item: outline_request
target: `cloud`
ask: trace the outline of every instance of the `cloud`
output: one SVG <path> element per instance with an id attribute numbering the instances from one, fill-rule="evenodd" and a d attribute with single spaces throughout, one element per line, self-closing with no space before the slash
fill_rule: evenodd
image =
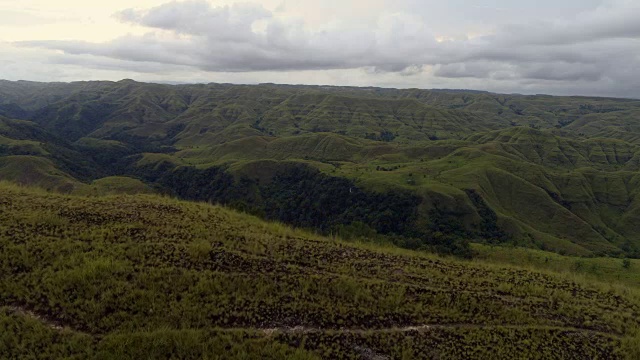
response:
<path id="1" fill-rule="evenodd" d="M 533 63 L 513 64 L 497 62 L 478 61 L 463 63 L 457 63 L 437 66 L 434 75 L 447 78 L 470 78 L 503 80 L 514 79 L 537 80 L 562 81 L 597 81 L 602 78 L 602 74 L 600 70 L 596 65 L 590 64 L 572 64 L 564 62 L 550 63 Z"/>
<path id="2" fill-rule="evenodd" d="M 159 6 L 146 11 L 139 11 L 132 9 L 127 9 L 113 15 L 121 21 L 158 29 L 173 31 L 179 34 L 185 34 L 197 36 L 204 36 L 210 39 L 233 42 L 251 41 L 255 36 L 251 25 L 257 21 L 272 17 L 271 13 L 261 6 L 247 3 L 235 4 L 230 6 L 212 7 L 209 3 L 202 1 L 190 1 L 181 3 L 174 2 Z"/>
<path id="3" fill-rule="evenodd" d="M 312 28 L 301 19 L 290 18 L 257 4 L 246 3 L 223 6 L 213 6 L 205 1 L 172 2 L 145 10 L 125 9 L 114 15 L 119 21 L 149 29 L 146 35 L 129 35 L 101 43 L 78 41 L 32 41 L 15 43 L 19 46 L 61 51 L 56 61 L 81 63 L 100 68 L 114 67 L 143 72 L 147 69 L 192 68 L 207 72 L 235 73 L 321 71 L 361 69 L 371 76 L 387 73 L 397 74 L 397 79 L 430 75 L 432 80 L 450 79 L 452 84 L 467 79 L 487 80 L 486 86 L 504 87 L 557 88 L 563 84 L 566 89 L 601 89 L 605 92 L 640 97 L 640 74 L 636 69 L 640 68 L 640 8 L 634 0 L 610 0 L 591 10 L 560 18 L 499 27 L 491 34 L 455 40 L 437 41 L 432 29 L 420 18 L 405 11 L 381 15 L 375 26 L 362 26 L 336 21 Z"/>
<path id="4" fill-rule="evenodd" d="M 593 11 L 579 14 L 572 19 L 560 19 L 545 21 L 540 21 L 527 24 L 505 26 L 496 40 L 501 43 L 509 44 L 520 43 L 526 43 L 532 45 L 562 45 L 596 41 L 604 39 L 623 38 L 636 39 L 640 37 L 640 22 L 636 20 L 640 18 L 640 5 L 616 5 L 612 6 L 602 6 Z"/>
<path id="5" fill-rule="evenodd" d="M 78 41 L 29 41 L 17 43 L 21 46 L 60 50 L 68 54 L 105 56 L 123 60 L 140 61 L 192 66 L 209 71 L 277 71 L 360 68 L 366 66 L 372 66 L 388 71 L 404 71 L 426 62 L 425 49 L 438 45 L 433 35 L 416 19 L 404 14 L 395 14 L 382 17 L 377 29 L 365 29 L 337 27 L 321 29 L 316 31 L 309 30 L 302 21 L 276 18 L 273 13 L 258 5 L 247 4 L 215 7 L 204 1 L 170 2 L 145 11 L 129 9 L 117 13 L 116 17 L 122 21 L 151 28 L 156 30 L 142 36 L 127 36 L 118 38 L 106 43 L 94 43 Z M 260 21 L 267 21 L 263 31 L 254 31 L 254 25 Z"/>

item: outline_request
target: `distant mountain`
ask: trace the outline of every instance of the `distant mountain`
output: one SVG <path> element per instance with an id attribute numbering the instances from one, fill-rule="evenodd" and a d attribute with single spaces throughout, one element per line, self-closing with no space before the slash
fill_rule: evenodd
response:
<path id="1" fill-rule="evenodd" d="M 605 254 L 640 257 L 640 230 L 636 220 L 640 214 L 640 100 L 602 98 L 507 95 L 465 90 L 433 90 L 261 84 L 257 85 L 210 84 L 184 85 L 148 84 L 125 80 L 117 82 L 40 83 L 0 81 L 0 178 L 37 185 L 57 191 L 85 192 L 95 184 L 115 183 L 124 176 L 142 181 L 126 188 L 147 191 L 151 188 L 188 199 L 219 202 L 269 218 L 330 233 L 372 232 L 410 248 L 426 247 L 468 256 L 467 240 L 489 243 L 511 243 L 579 255 Z"/>

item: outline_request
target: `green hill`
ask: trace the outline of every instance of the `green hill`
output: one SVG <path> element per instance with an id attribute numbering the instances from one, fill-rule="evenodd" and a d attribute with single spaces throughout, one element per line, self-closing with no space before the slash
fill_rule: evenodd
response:
<path id="1" fill-rule="evenodd" d="M 575 275 L 443 258 L 422 253 L 322 237 L 219 207 L 147 195 L 92 197 L 54 194 L 4 183 L 0 185 L 0 330 L 0 358 L 137 359 L 141 358 L 310 359 L 390 358 L 511 359 L 516 354 L 523 358 L 607 359 L 634 358 L 638 355 L 637 327 L 640 301 L 635 287 L 587 281 Z"/>
<path id="2" fill-rule="evenodd" d="M 0 157 L 0 179 L 14 182 L 23 185 L 37 186 L 46 189 L 66 193 L 72 192 L 75 188 L 86 186 L 69 175 L 57 169 L 51 161 L 41 157 L 21 155 L 23 156 L 8 156 Z"/>
<path id="3" fill-rule="evenodd" d="M 640 101 L 627 99 L 507 95 L 472 91 L 367 88 L 316 86 L 206 84 L 190 85 L 160 85 L 125 80 L 117 82 L 36 83 L 0 81 L 0 178 L 58 191 L 91 194 L 114 192 L 159 192 L 187 199 L 225 204 L 263 217 L 313 229 L 326 234 L 372 234 L 406 247 L 470 254 L 468 242 L 525 246 L 571 255 L 594 256 L 640 257 L 640 239 L 636 223 L 638 203 L 639 138 Z"/>

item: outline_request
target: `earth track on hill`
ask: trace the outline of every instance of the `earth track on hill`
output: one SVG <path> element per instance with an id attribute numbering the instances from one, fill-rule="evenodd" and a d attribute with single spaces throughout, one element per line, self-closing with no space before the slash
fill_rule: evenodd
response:
<path id="1" fill-rule="evenodd" d="M 300 326 L 268 328 L 217 328 L 218 331 L 242 331 L 262 333 L 267 336 L 275 334 L 310 334 L 317 333 L 350 334 L 389 333 L 425 333 L 432 330 L 445 329 L 494 329 L 498 328 L 507 329 L 515 329 L 556 330 L 585 333 L 584 334 L 618 338 L 621 336 L 588 329 L 583 329 L 571 327 L 551 326 L 520 325 L 508 324 L 491 325 L 471 324 L 429 324 L 427 325 L 410 325 L 402 327 L 380 328 L 365 329 L 361 328 L 319 328 Z M 22 306 L 4 306 L 9 312 L 36 320 L 53 330 L 62 331 L 66 329 L 79 333 L 85 333 L 85 332 L 43 315 L 38 314 Z M 100 333 L 91 335 L 99 337 Z"/>

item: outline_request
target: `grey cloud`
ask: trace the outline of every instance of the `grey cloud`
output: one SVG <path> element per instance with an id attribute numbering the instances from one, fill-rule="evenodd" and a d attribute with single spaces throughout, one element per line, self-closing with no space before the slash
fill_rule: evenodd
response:
<path id="1" fill-rule="evenodd" d="M 437 66 L 434 73 L 437 76 L 449 78 L 471 78 L 500 80 L 515 79 L 528 79 L 558 81 L 599 81 L 602 77 L 601 71 L 596 65 L 582 64 L 572 64 L 563 62 L 549 63 L 534 63 L 512 64 L 500 62 L 474 61 L 476 62 L 457 63 Z"/>
<path id="2" fill-rule="evenodd" d="M 498 39 L 502 42 L 509 43 L 522 43 L 541 45 L 550 44 L 573 44 L 583 42 L 597 41 L 602 39 L 623 38 L 640 39 L 640 5 L 633 5 L 623 7 L 607 8 L 601 7 L 594 11 L 583 14 L 578 14 L 575 19 L 559 21 L 544 21 L 523 25 L 511 25 L 504 28 Z"/>
<path id="3" fill-rule="evenodd" d="M 436 76 L 450 78 L 492 78 L 496 76 L 500 78 L 511 77 L 504 74 L 504 73 L 509 71 L 503 63 L 497 63 L 481 61 L 477 61 L 475 62 L 470 62 L 466 63 L 464 62 L 440 65 L 436 66 L 434 73 Z"/>
<path id="4" fill-rule="evenodd" d="M 215 7 L 203 1 L 172 2 L 147 10 L 124 10 L 115 15 L 122 21 L 141 25 L 152 29 L 147 35 L 121 37 L 105 43 L 91 43 L 75 41 L 36 41 L 18 43 L 22 46 L 60 50 L 69 55 L 94 56 L 120 60 L 117 66 L 132 66 L 136 62 L 192 67 L 211 72 L 236 72 L 365 69 L 371 74 L 396 73 L 405 77 L 419 76 L 424 73 L 425 65 L 433 65 L 433 77 L 445 79 L 489 79 L 497 83 L 526 85 L 533 84 L 592 84 L 596 87 L 619 83 L 618 89 L 640 89 L 640 45 L 640 8 L 633 1 L 610 1 L 594 10 L 558 20 L 500 27 L 494 34 L 468 39 L 438 42 L 426 24 L 411 15 L 394 14 L 382 17 L 376 28 L 347 28 L 337 27 L 309 31 L 302 22 L 283 18 L 259 5 L 245 4 Z M 259 22 L 263 23 L 259 32 L 254 26 Z"/>
<path id="5" fill-rule="evenodd" d="M 271 18 L 271 14 L 260 7 L 246 5 L 214 8 L 203 2 L 173 2 L 145 12 L 126 10 L 116 15 L 119 19 L 137 23 L 147 26 L 189 35 L 185 37 L 161 38 L 152 33 L 139 37 L 122 37 L 106 43 L 93 43 L 73 41 L 38 41 L 22 42 L 17 45 L 60 50 L 70 54 L 87 54 L 111 57 L 123 60 L 158 62 L 176 65 L 187 65 L 210 71 L 239 71 L 344 69 L 374 66 L 387 71 L 402 71 L 414 65 L 412 58 L 420 56 L 425 44 L 435 47 L 434 37 L 418 24 L 412 24 L 405 18 L 389 16 L 383 25 L 385 32 L 380 35 L 371 30 L 353 29 L 349 30 L 337 29 L 311 32 L 305 29 L 302 23 L 272 19 L 268 23 L 264 32 L 256 32 L 251 28 L 256 21 Z"/>
<path id="6" fill-rule="evenodd" d="M 175 65 L 152 62 L 132 61 L 120 60 L 107 57 L 90 55 L 80 55 L 70 56 L 62 54 L 49 56 L 48 63 L 56 65 L 72 65 L 102 70 L 122 71 L 126 71 L 138 73 L 146 73 L 151 74 L 164 73 L 172 71 L 188 71 L 191 67 L 179 65 Z"/>
<path id="7" fill-rule="evenodd" d="M 138 11 L 131 9 L 124 10 L 114 15 L 121 21 L 142 25 L 147 27 L 173 31 L 180 33 L 207 37 L 227 41 L 246 41 L 254 39 L 255 35 L 252 30 L 252 25 L 255 21 L 272 17 L 271 13 L 261 6 L 245 3 L 219 7 L 211 7 L 206 1 L 190 1 L 186 2 L 172 2 L 151 9 L 147 11 Z"/>
<path id="8" fill-rule="evenodd" d="M 602 70 L 595 65 L 573 64 L 560 62 L 556 63 L 535 64 L 524 66 L 520 71 L 521 78 L 560 81 L 575 81 L 579 80 L 590 81 L 599 81 L 602 77 Z"/>

